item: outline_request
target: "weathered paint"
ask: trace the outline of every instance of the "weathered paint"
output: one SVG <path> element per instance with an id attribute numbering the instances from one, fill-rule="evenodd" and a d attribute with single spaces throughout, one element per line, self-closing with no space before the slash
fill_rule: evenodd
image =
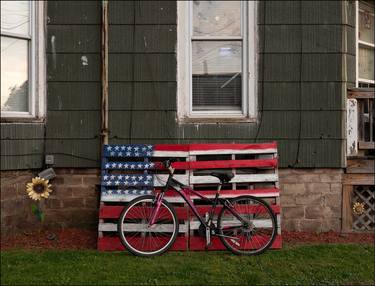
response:
<path id="1" fill-rule="evenodd" d="M 355 82 L 355 28 L 353 3 L 346 1 L 260 1 L 258 9 L 259 50 L 258 57 L 258 124 L 248 123 L 178 124 L 176 117 L 176 1 L 109 1 L 109 119 L 110 143 L 166 143 L 203 142 L 247 142 L 277 140 L 279 144 L 281 167 L 342 167 L 345 163 L 345 141 L 346 88 Z M 46 153 L 55 155 L 56 166 L 73 167 L 86 167 L 99 166 L 100 142 L 100 1 L 49 1 L 47 13 L 47 112 Z M 4 146 L 2 150 L 2 169 L 41 167 L 42 155 L 19 156 L 23 147 L 11 150 Z M 18 124 L 16 134 L 22 134 L 26 130 Z M 29 144 L 34 138 L 24 139 L 24 144 Z M 30 145 L 43 144 L 42 140 Z M 12 135 L 8 140 L 17 139 Z"/>

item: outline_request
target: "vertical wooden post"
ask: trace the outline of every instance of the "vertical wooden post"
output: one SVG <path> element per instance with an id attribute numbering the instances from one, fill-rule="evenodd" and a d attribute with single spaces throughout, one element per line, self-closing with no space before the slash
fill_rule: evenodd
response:
<path id="1" fill-rule="evenodd" d="M 353 189 L 353 185 L 343 185 L 342 200 L 342 232 L 346 233 L 348 232 L 352 232 L 352 215 L 351 204 L 351 200 Z"/>
<path id="2" fill-rule="evenodd" d="M 103 144 L 108 144 L 108 137 L 109 133 L 108 128 L 108 0 L 102 0 L 102 11 L 101 34 L 101 84 L 102 88 L 101 107 L 101 141 L 103 147 Z"/>

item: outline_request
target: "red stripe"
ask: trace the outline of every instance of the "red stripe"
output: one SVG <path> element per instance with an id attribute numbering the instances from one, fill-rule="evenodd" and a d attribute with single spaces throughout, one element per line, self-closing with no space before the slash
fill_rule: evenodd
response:
<path id="1" fill-rule="evenodd" d="M 124 206 L 102 206 L 99 211 L 99 218 L 104 219 L 118 219 L 121 213 L 124 208 Z M 174 208 L 179 219 L 183 220 L 188 218 L 188 209 L 184 207 L 174 207 Z"/>
<path id="2" fill-rule="evenodd" d="M 237 196 L 242 195 L 263 194 L 265 195 L 275 193 L 279 193 L 280 191 L 279 189 L 275 188 L 266 188 L 264 189 L 256 189 L 236 190 L 221 190 L 220 195 L 221 193 L 221 196 L 225 195 L 230 196 L 230 195 Z M 204 190 L 200 191 L 196 191 L 200 194 L 206 196 L 211 195 L 215 195 L 217 191 L 215 190 Z M 166 198 L 167 197 L 173 197 L 180 196 L 177 192 L 173 190 L 170 190 L 165 193 Z M 160 189 L 157 189 L 156 192 L 160 192 Z M 191 194 L 192 197 L 194 197 L 194 194 Z"/>
<path id="3" fill-rule="evenodd" d="M 268 149 L 273 149 L 277 148 L 277 142 L 272 142 L 270 143 L 245 144 L 237 144 L 233 143 L 229 144 L 217 144 L 213 143 L 201 144 L 157 144 L 153 146 L 155 151 L 185 151 L 183 152 L 202 150 L 215 150 L 228 149 L 235 150 Z"/>
<path id="4" fill-rule="evenodd" d="M 212 206 L 208 205 L 206 206 L 196 206 L 196 210 L 197 209 L 199 214 L 202 215 L 203 215 L 206 213 L 211 211 Z M 271 208 L 275 214 L 279 214 L 280 212 L 280 206 L 276 205 L 271 205 Z M 218 215 L 220 212 L 222 208 L 221 207 L 217 207 L 215 210 L 215 214 Z M 190 213 L 190 217 L 195 217 L 195 216 L 191 211 Z M 246 207 L 247 211 L 249 208 L 250 207 Z M 238 208 L 239 207 L 236 207 L 236 211 Z M 241 211 L 240 209 L 239 211 Z M 255 213 L 255 210 L 254 211 Z"/>
<path id="5" fill-rule="evenodd" d="M 203 150 L 201 151 L 208 150 L 221 150 L 223 149 L 240 150 L 263 149 L 270 149 L 277 148 L 277 144 L 276 142 L 272 142 L 272 143 L 249 144 L 190 144 L 190 151 L 194 151 Z"/>
<path id="6" fill-rule="evenodd" d="M 97 249 L 100 251 L 125 251 L 125 247 L 122 244 L 119 237 L 109 236 L 105 236 L 100 238 L 98 238 Z M 176 240 L 172 246 L 170 250 L 175 251 L 182 251 L 187 250 L 188 246 L 188 238 L 186 237 L 178 236 Z"/>
<path id="7" fill-rule="evenodd" d="M 99 218 L 102 219 L 118 219 L 124 207 L 125 206 L 102 206 L 99 211 Z M 184 220 L 188 218 L 188 208 L 186 207 L 174 207 L 175 210 L 177 215 L 180 220 Z M 200 215 L 203 215 L 211 210 L 212 206 L 208 205 L 206 206 L 195 206 L 198 211 Z M 280 206 L 276 205 L 272 205 L 271 207 L 275 214 L 279 214 L 280 212 Z M 219 207 L 215 209 L 215 214 L 219 214 L 221 208 Z M 194 217 L 194 213 L 190 212 L 190 217 Z"/>
<path id="8" fill-rule="evenodd" d="M 188 152 L 189 150 L 189 145 L 185 144 L 157 144 L 153 146 L 154 151 L 181 151 Z"/>
<path id="9" fill-rule="evenodd" d="M 189 250 L 205 250 L 206 242 L 205 238 L 197 236 L 191 236 L 189 240 Z M 226 249 L 224 245 L 223 245 L 218 237 L 211 237 L 212 245 L 207 249 L 210 250 L 224 250 Z M 271 249 L 280 249 L 282 245 L 282 240 L 281 235 L 277 235 L 271 247 Z"/>
<path id="10" fill-rule="evenodd" d="M 255 159 L 253 160 L 229 160 L 207 161 L 203 161 L 181 162 L 175 162 L 171 165 L 176 169 L 196 169 L 231 168 L 235 168 L 258 167 L 277 167 L 277 159 Z"/>

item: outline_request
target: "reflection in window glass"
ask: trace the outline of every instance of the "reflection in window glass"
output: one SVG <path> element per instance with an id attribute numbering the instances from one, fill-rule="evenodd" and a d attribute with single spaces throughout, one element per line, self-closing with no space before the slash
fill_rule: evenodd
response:
<path id="1" fill-rule="evenodd" d="M 29 110 L 28 93 L 28 41 L 20 39 L 1 36 L 1 111 L 11 111 L 26 112 Z"/>
<path id="2" fill-rule="evenodd" d="M 241 36 L 241 5 L 240 1 L 193 1 L 193 36 Z"/>
<path id="3" fill-rule="evenodd" d="M 360 44 L 359 49 L 358 67 L 359 77 L 361 79 L 374 80 L 374 48 L 370 47 L 362 47 Z"/>
<path id="4" fill-rule="evenodd" d="M 241 110 L 242 102 L 242 41 L 194 41 L 192 44 L 192 75 L 193 81 L 192 85 L 193 101 L 193 111 L 212 110 Z"/>
<path id="5" fill-rule="evenodd" d="M 375 32 L 374 27 L 374 7 L 369 6 L 363 3 L 364 2 L 359 2 L 359 17 L 358 21 L 359 27 L 359 39 L 370 44 L 374 44 L 374 36 Z"/>
<path id="6" fill-rule="evenodd" d="M 25 36 L 29 36 L 30 30 L 29 32 L 30 20 L 30 1 L 1 1 L 1 31 L 5 33 L 9 33 L 21 35 Z"/>

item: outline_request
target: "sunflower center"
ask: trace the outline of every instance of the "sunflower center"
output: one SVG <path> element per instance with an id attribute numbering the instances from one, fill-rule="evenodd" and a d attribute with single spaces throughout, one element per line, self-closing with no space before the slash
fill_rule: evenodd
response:
<path id="1" fill-rule="evenodd" d="M 42 184 L 36 184 L 36 186 L 35 184 L 33 188 L 34 192 L 35 192 L 39 194 L 43 193 L 45 189 L 45 186 Z"/>

